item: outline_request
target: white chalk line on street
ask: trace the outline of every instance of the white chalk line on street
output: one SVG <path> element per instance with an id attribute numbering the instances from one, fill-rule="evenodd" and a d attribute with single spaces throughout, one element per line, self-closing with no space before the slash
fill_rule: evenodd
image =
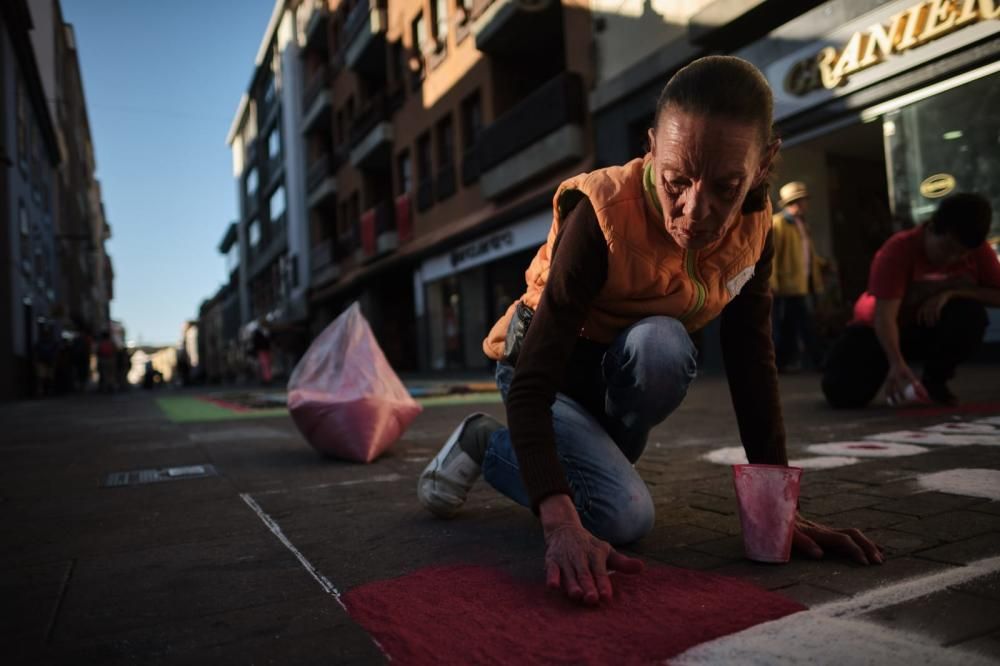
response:
<path id="1" fill-rule="evenodd" d="M 241 493 L 240 496 L 244 501 L 257 515 L 268 528 L 279 540 L 299 561 L 314 580 L 318 583 L 325 593 L 330 594 L 344 611 L 350 615 L 349 611 L 341 598 L 341 594 L 337 587 L 312 564 L 291 542 L 285 535 L 276 521 L 268 515 L 248 493 Z M 386 651 L 380 642 L 367 631 L 369 637 L 388 661 L 392 661 L 392 657 Z"/>
<path id="2" fill-rule="evenodd" d="M 858 617 L 867 613 L 924 597 L 1000 572 L 1000 557 L 992 557 L 958 568 L 914 578 L 863 593 L 845 600 L 830 602 L 696 646 L 669 661 L 678 666 L 699 666 L 712 664 L 791 665 L 835 662 L 839 665 L 928 664 L 954 664 L 964 666 L 995 664 L 994 660 L 959 647 L 945 647 L 933 642 L 931 638 L 909 631 L 898 630 Z"/>
<path id="3" fill-rule="evenodd" d="M 351 486 L 372 483 L 383 483 L 399 481 L 405 478 L 401 475 L 396 473 L 388 473 L 360 479 L 356 479 L 297 487 L 290 489 L 285 488 L 266 490 L 256 492 L 257 495 L 281 494 L 289 492 L 289 490 L 299 491 L 312 490 L 317 490 L 326 488 Z"/>
<path id="4" fill-rule="evenodd" d="M 241 492 L 240 496 L 249 507 L 255 512 L 265 525 L 293 555 L 297 558 L 307 571 L 317 582 L 326 593 L 332 595 L 339 605 L 346 611 L 347 609 L 341 598 L 341 594 L 331 581 L 321 574 L 284 534 L 280 527 L 259 505 L 249 494 Z"/>

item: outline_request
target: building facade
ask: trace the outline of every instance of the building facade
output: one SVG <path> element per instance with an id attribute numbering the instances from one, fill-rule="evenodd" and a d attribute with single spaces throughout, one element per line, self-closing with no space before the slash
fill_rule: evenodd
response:
<path id="1" fill-rule="evenodd" d="M 43 335 L 52 336 L 55 331 L 45 326 L 54 316 L 58 271 L 54 240 L 54 188 L 60 161 L 58 146 L 30 36 L 32 23 L 28 7 L 23 1 L 5 2 L 0 9 L 0 186 L 0 337 L 0 366 L 6 370 L 0 374 L 0 399 L 29 396 L 33 393 L 33 360 L 37 343 Z"/>
<path id="2" fill-rule="evenodd" d="M 486 369 L 481 342 L 491 324 L 524 289 L 524 271 L 551 225 L 551 196 L 558 182 L 592 166 L 593 136 L 585 96 L 592 83 L 590 11 L 585 2 L 515 2 L 511 0 L 365 0 L 353 2 L 278 1 L 257 58 L 255 73 L 229 134 L 239 201 L 241 291 L 249 294 L 240 317 L 243 325 L 263 317 L 272 330 L 306 330 L 305 343 L 354 300 L 359 301 L 391 363 L 399 370 Z M 282 221 L 276 222 L 272 194 L 282 187 Z"/>

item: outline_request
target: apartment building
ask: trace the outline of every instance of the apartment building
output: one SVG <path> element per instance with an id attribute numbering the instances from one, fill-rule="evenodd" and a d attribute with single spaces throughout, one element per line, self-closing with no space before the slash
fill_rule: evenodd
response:
<path id="1" fill-rule="evenodd" d="M 77 331 L 89 331 L 95 335 L 110 328 L 110 302 L 113 297 L 113 272 L 111 260 L 105 249 L 105 242 L 110 238 L 111 230 L 105 216 L 100 183 L 95 175 L 96 164 L 73 27 L 64 21 L 58 0 L 28 0 L 33 22 L 31 37 L 59 149 L 60 167 L 53 183 L 55 245 L 58 265 L 55 308 L 65 325 Z"/>
<path id="2" fill-rule="evenodd" d="M 304 322 L 313 337 L 353 300 L 359 300 L 391 362 L 400 370 L 486 368 L 480 342 L 491 324 L 523 290 L 523 271 L 549 230 L 553 189 L 563 179 L 592 166 L 592 130 L 586 108 L 586 92 L 592 84 L 590 16 L 585 2 L 486 0 L 364 0 L 352 2 L 279 0 L 257 59 L 255 74 L 229 134 L 240 205 L 240 228 L 246 231 L 240 255 L 247 302 L 240 321 L 262 316 L 282 327 L 280 314 L 294 327 Z M 284 220 L 276 223 L 271 201 L 279 182 L 284 184 Z M 302 236 L 292 243 L 293 228 L 301 224 Z"/>

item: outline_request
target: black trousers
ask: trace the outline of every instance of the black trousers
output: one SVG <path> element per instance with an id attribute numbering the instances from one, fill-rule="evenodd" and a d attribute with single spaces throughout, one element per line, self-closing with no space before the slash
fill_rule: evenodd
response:
<path id="1" fill-rule="evenodd" d="M 985 307 L 978 302 L 954 298 L 946 304 L 936 325 L 932 327 L 916 325 L 902 327 L 900 331 L 901 350 L 906 361 L 921 360 L 924 366 L 923 379 L 924 383 L 943 383 L 954 376 L 957 365 L 969 358 L 981 344 L 988 321 Z M 829 404 L 836 408 L 861 408 L 873 399 L 885 380 L 890 365 L 872 326 L 851 325 L 833 347 L 828 357 L 822 381 L 822 389 Z"/>
<path id="2" fill-rule="evenodd" d="M 799 345 L 801 341 L 808 358 L 818 369 L 822 365 L 822 352 L 816 335 L 813 310 L 809 296 L 774 296 L 772 310 L 773 321 L 772 326 L 776 357 L 776 365 L 780 371 L 797 360 L 799 353 Z"/>

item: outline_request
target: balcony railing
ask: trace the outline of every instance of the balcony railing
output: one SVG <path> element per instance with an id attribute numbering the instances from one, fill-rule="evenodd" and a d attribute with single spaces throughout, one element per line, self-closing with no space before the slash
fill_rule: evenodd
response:
<path id="1" fill-rule="evenodd" d="M 346 64 L 360 73 L 371 76 L 385 76 L 385 59 L 384 36 L 387 26 L 387 0 L 361 0 L 350 11 L 344 26 L 344 34 L 347 45 L 345 56 Z"/>
<path id="2" fill-rule="evenodd" d="M 350 163 L 356 168 L 385 168 L 391 161 L 391 151 L 393 136 L 393 128 L 389 121 L 391 116 L 390 99 L 380 92 L 361 110 L 349 132 L 348 143 L 350 147 Z"/>
<path id="3" fill-rule="evenodd" d="M 579 75 L 566 71 L 547 82 L 484 130 L 479 143 L 482 192 L 488 197 L 492 197 L 510 189 L 545 171 L 582 156 L 583 146 L 582 128 L 586 104 L 582 80 Z"/>
<path id="4" fill-rule="evenodd" d="M 312 273 L 318 273 L 334 263 L 334 242 L 332 238 L 327 238 L 311 248 L 310 253 L 310 269 Z"/>
<path id="5" fill-rule="evenodd" d="M 303 94 L 303 133 L 318 129 L 329 132 L 329 123 L 324 124 L 322 121 L 328 117 L 331 109 L 331 100 L 329 88 L 329 73 L 325 66 L 315 72 L 305 87 Z"/>
<path id="6" fill-rule="evenodd" d="M 311 4 L 310 13 L 305 26 L 304 31 L 306 47 L 322 51 L 327 49 L 326 28 L 329 15 L 323 0 L 314 0 Z"/>
<path id="7" fill-rule="evenodd" d="M 471 15 L 472 31 L 477 49 L 489 55 L 523 57 L 527 51 L 534 52 L 544 51 L 563 41 L 554 37 L 562 33 L 561 0 L 472 0 Z"/>
<path id="8" fill-rule="evenodd" d="M 394 220 L 393 209 L 388 202 L 381 202 L 362 214 L 360 222 L 361 248 L 364 258 L 369 259 L 379 255 L 396 249 L 400 243 Z"/>
<path id="9" fill-rule="evenodd" d="M 314 161 L 309 167 L 307 173 L 307 192 L 311 197 L 324 182 L 332 181 L 335 171 L 333 167 L 333 163 L 329 155 L 325 155 Z"/>

